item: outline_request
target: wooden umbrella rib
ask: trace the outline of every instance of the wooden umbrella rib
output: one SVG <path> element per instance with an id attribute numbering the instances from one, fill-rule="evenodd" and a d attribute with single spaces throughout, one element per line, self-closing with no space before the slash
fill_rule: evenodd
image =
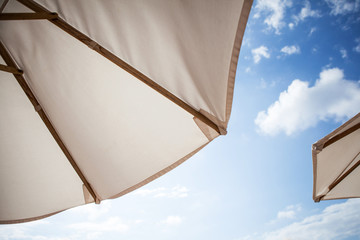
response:
<path id="1" fill-rule="evenodd" d="M 23 71 L 14 67 L 11 67 L 6 65 L 0 64 L 0 71 L 3 71 L 15 74 L 23 74 Z"/>
<path id="2" fill-rule="evenodd" d="M 170 100 L 177 105 L 195 117 L 199 119 L 212 128 L 220 134 L 223 134 L 218 125 L 216 124 L 204 115 L 182 100 L 167 90 L 145 75 L 121 59 L 102 46 L 95 42 L 87 36 L 63 20 L 59 17 L 54 19 L 47 19 L 61 29 L 80 41 L 112 62 L 130 74 Z M 32 0 L 16 0 L 36 12 L 51 13 L 50 11 Z"/>
<path id="3" fill-rule="evenodd" d="M 39 108 L 40 105 L 32 91 L 21 74 L 14 73 L 14 76 L 17 80 L 23 90 L 43 121 L 46 126 L 61 149 L 76 172 L 88 190 L 91 195 L 94 199 L 94 201 L 98 203 L 99 199 L 78 166 L 70 153 L 53 126 L 49 119 L 41 107 Z M 16 63 L 15 63 L 1 41 L 0 42 L 0 54 L 5 62 L 9 67 L 17 69 Z"/>
<path id="4" fill-rule="evenodd" d="M 325 148 L 341 139 L 357 130 L 360 128 L 360 123 L 357 123 L 357 124 L 353 126 L 345 131 L 339 134 L 334 137 L 329 139 L 329 140 L 324 143 L 323 148 Z"/>
<path id="5" fill-rule="evenodd" d="M 360 163 L 360 158 L 355 164 L 339 177 L 329 186 L 329 192 L 334 188 L 342 181 L 352 172 L 358 167 L 359 167 Z M 359 156 L 360 152 L 352 159 L 354 160 Z"/>
<path id="6" fill-rule="evenodd" d="M 10 0 L 4 0 L 4 1 L 0 7 L 0 13 L 2 13 L 4 9 L 9 1 Z"/>
<path id="7" fill-rule="evenodd" d="M 0 13 L 0 20 L 4 21 L 5 20 L 39 20 L 46 19 L 48 20 L 55 19 L 59 16 L 55 13 L 47 12 L 38 12 L 34 13 Z"/>

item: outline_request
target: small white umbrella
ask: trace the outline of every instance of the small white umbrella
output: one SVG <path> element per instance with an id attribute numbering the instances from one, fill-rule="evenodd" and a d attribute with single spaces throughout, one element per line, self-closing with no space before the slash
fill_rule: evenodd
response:
<path id="1" fill-rule="evenodd" d="M 182 163 L 218 136 L 225 134 L 230 115 L 238 56 L 251 5 L 253 0 L 231 0 L 227 1 L 207 0 L 0 0 L 0 135 L 0 223 L 13 223 L 35 220 L 76 206 L 121 196 L 155 179 Z"/>
<path id="2" fill-rule="evenodd" d="M 325 137 L 314 144 L 312 152 L 313 160 L 314 181 L 313 196 L 314 201 L 318 202 L 322 200 L 334 199 L 353 198 L 360 197 L 360 113 L 359 113 Z"/>

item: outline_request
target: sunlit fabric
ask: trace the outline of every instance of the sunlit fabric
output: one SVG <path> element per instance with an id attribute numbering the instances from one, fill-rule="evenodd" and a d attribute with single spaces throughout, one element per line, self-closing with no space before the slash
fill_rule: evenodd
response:
<path id="1" fill-rule="evenodd" d="M 230 115 L 237 62 L 242 39 L 252 2 L 248 0 L 234 0 L 228 1 L 206 0 L 190 1 L 146 0 L 125 1 L 115 0 L 31 0 L 50 12 L 56 12 L 60 18 L 92 40 L 88 46 L 46 19 L 34 20 L 12 20 L 0 21 L 0 40 L 16 64 L 23 72 L 23 77 L 40 105 L 34 108 L 12 73 L 0 71 L 0 223 L 11 223 L 34 220 L 77 206 L 120 196 L 138 188 L 176 167 L 221 134 L 225 134 Z M 185 110 L 172 100 L 145 84 L 127 70 L 95 51 L 101 47 L 114 56 L 128 64 L 182 101 L 185 105 L 210 120 L 219 130 L 209 127 L 207 123 Z M 40 109 L 44 112 L 74 160 L 72 165 L 36 112 Z M 35 13 L 22 1 L 10 0 L 4 7 L 3 13 Z M 74 163 L 79 169 L 88 183 L 88 188 L 74 169 Z M 88 192 L 90 186 L 96 199 Z M 6 65 L 5 60 L 1 59 L 1 64 Z"/>
<path id="2" fill-rule="evenodd" d="M 360 197 L 360 113 L 354 117 L 325 137 L 313 145 L 314 189 L 313 197 L 315 201 L 331 199 L 353 198 Z"/>

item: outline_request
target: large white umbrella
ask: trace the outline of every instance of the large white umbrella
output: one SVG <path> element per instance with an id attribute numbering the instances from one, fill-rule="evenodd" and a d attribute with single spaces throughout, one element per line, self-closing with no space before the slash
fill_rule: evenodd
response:
<path id="1" fill-rule="evenodd" d="M 252 0 L 71 0 L 0 0 L 0 135 L 0 223 L 14 223 L 35 220 L 76 206 L 121 196 L 153 180 L 179 165 L 218 136 L 225 134 L 231 110 L 236 68 L 241 43 L 251 6 Z"/>
<path id="2" fill-rule="evenodd" d="M 313 160 L 314 180 L 313 197 L 314 201 L 318 202 L 322 200 L 334 199 L 353 198 L 360 197 L 360 113 L 359 113 L 325 137 L 314 144 L 312 152 Z"/>

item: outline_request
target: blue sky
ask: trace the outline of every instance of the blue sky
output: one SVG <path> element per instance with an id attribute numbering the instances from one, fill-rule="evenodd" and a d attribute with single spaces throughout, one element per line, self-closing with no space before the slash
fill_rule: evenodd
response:
<path id="1" fill-rule="evenodd" d="M 105 201 L 98 205 L 89 205 L 72 209 L 48 218 L 30 223 L 0 226 L 0 239 L 19 239 L 54 240 L 77 239 L 221 239 L 233 240 L 262 239 L 268 240 L 337 239 L 360 239 L 360 201 L 356 199 L 329 201 L 314 203 L 312 199 L 312 168 L 311 145 L 360 111 L 360 1 L 340 0 L 312 1 L 260 0 L 254 2 L 242 45 L 238 66 L 232 114 L 227 135 L 218 138 L 193 157 L 169 173 L 138 190 L 115 200 Z"/>

